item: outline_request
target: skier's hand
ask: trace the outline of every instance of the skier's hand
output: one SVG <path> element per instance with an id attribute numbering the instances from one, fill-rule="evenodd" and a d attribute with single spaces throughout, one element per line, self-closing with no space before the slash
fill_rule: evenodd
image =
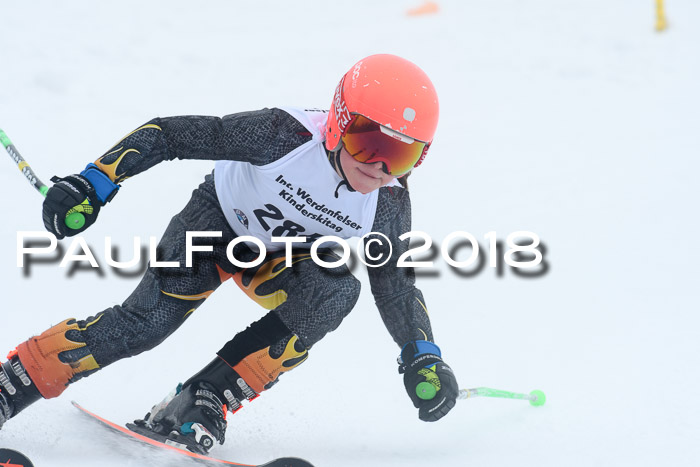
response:
<path id="1" fill-rule="evenodd" d="M 419 409 L 419 418 L 424 421 L 437 421 L 445 415 L 454 407 L 458 394 L 458 387 L 456 379 L 450 367 L 442 361 L 439 347 L 430 341 L 413 341 L 405 345 L 401 352 L 399 372 L 404 374 L 404 384 L 409 396 L 413 402 L 415 407 Z"/>
<path id="2" fill-rule="evenodd" d="M 85 170 L 79 174 L 71 175 L 62 178 L 56 177 L 51 178 L 54 184 L 48 191 L 43 204 L 43 219 L 46 229 L 51 232 L 59 239 L 81 233 L 94 223 L 101 208 L 114 197 L 119 187 L 115 184 L 101 171 L 93 164 L 89 164 Z M 84 223 L 69 222 L 66 217 L 74 213 L 80 213 L 84 218 Z"/>

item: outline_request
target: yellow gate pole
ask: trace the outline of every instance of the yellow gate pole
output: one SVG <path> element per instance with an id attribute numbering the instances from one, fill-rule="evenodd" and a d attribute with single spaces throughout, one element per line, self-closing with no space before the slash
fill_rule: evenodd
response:
<path id="1" fill-rule="evenodd" d="M 657 32 L 664 31 L 667 27 L 667 22 L 664 9 L 664 5 L 663 0 L 656 0 L 656 23 L 655 28 Z"/>

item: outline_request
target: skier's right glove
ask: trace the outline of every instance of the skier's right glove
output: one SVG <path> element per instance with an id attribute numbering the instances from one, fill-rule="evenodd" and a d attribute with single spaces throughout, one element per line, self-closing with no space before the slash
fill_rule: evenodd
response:
<path id="1" fill-rule="evenodd" d="M 59 239 L 81 233 L 94 223 L 101 208 L 115 196 L 119 188 L 110 178 L 95 165 L 91 163 L 79 174 L 71 175 L 62 178 L 54 177 L 50 180 L 55 183 L 47 192 L 43 205 L 43 219 L 46 229 Z M 68 223 L 66 217 L 74 213 L 81 213 L 84 217 L 84 223 L 80 224 Z"/>
<path id="2" fill-rule="evenodd" d="M 404 374 L 404 384 L 409 396 L 413 402 L 415 407 L 419 409 L 419 418 L 424 421 L 437 421 L 449 412 L 455 405 L 459 390 L 456 379 L 452 370 L 442 359 L 439 347 L 432 342 L 420 340 L 410 342 L 403 347 L 399 361 L 399 373 Z"/>

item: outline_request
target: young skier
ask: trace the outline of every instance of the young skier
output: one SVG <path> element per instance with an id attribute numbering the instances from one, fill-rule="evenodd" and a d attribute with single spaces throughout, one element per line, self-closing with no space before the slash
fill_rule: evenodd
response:
<path id="1" fill-rule="evenodd" d="M 159 261 L 179 262 L 179 266 L 149 267 L 139 285 L 121 306 L 114 306 L 83 320 L 69 319 L 20 344 L 0 367 L 0 426 L 39 399 L 57 397 L 72 383 L 116 361 L 153 348 L 170 335 L 223 282 L 232 277 L 245 293 L 270 311 L 224 345 L 212 361 L 129 428 L 144 435 L 204 454 L 217 442 L 224 443 L 227 411 L 234 412 L 277 382 L 279 375 L 303 363 L 313 345 L 338 326 L 355 305 L 360 291 L 359 282 L 344 265 L 326 269 L 313 261 L 308 248 L 319 236 L 365 237 L 371 291 L 387 329 L 400 348 L 399 367 L 408 394 L 423 421 L 437 421 L 454 406 L 459 388 L 433 337 L 425 301 L 416 287 L 412 268 L 397 268 L 397 259 L 409 246 L 398 237 L 411 229 L 410 199 L 405 178 L 424 160 L 438 122 L 438 97 L 427 75 L 413 63 L 394 55 L 373 55 L 358 62 L 343 76 L 336 89 L 330 111 L 276 108 L 217 117 L 191 116 L 156 118 L 133 131 L 79 174 L 54 179 L 43 206 L 44 226 L 59 239 L 80 233 L 94 223 L 101 208 L 116 195 L 121 182 L 167 159 L 216 159 L 214 174 L 207 175 L 183 210 L 172 219 L 158 246 Z M 244 268 L 234 265 L 227 256 L 226 246 L 239 235 L 259 238 L 268 253 L 260 265 Z M 188 230 L 222 232 L 213 239 L 212 251 L 195 254 L 192 267 L 185 267 L 185 241 Z M 248 242 L 237 244 L 230 253 L 239 261 L 252 262 L 261 248 Z M 290 268 L 285 265 L 285 245 L 271 237 L 306 237 L 306 243 L 295 243 Z M 86 223 L 79 229 L 66 228 L 66 215 L 82 211 Z M 430 399 L 417 396 L 417 385 L 428 382 L 436 396 Z M 328 263 L 339 259 L 332 251 L 320 249 L 320 257 Z M 384 234 L 394 248 L 376 241 L 377 234 Z"/>

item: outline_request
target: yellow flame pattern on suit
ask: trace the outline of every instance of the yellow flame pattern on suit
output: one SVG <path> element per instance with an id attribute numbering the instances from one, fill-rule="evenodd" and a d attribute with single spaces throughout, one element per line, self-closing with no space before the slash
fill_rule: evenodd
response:
<path id="1" fill-rule="evenodd" d="M 194 301 L 203 300 L 209 297 L 214 291 L 212 290 L 204 292 L 200 294 L 188 295 L 183 295 L 165 292 L 166 291 L 161 290 L 162 293 L 166 295 L 177 299 L 189 301 Z"/>
<path id="2" fill-rule="evenodd" d="M 140 154 L 140 152 L 135 149 L 128 149 L 121 154 L 114 162 L 108 164 L 101 161 L 103 158 L 98 159 L 95 163 L 100 169 L 103 172 L 114 182 L 120 181 L 120 177 L 124 174 L 116 174 L 119 164 L 122 160 L 128 153 L 133 152 Z M 119 148 L 118 151 L 124 148 Z"/>
<path id="3" fill-rule="evenodd" d="M 271 293 L 263 295 L 258 295 L 256 289 L 261 285 L 274 278 L 285 270 L 287 266 L 278 268 L 276 267 L 285 261 L 285 257 L 280 257 L 268 261 L 262 264 L 252 279 L 248 284 L 244 284 L 244 274 L 237 274 L 233 275 L 233 279 L 240 288 L 254 301 L 266 309 L 270 310 L 274 309 L 286 301 L 288 296 L 284 290 L 280 289 Z M 310 254 L 299 254 L 297 255 L 292 255 L 292 264 L 311 258 Z"/>
<path id="4" fill-rule="evenodd" d="M 65 363 L 61 361 L 59 357 L 61 353 L 86 347 L 86 343 L 73 341 L 66 337 L 67 332 L 73 330 L 83 331 L 89 326 L 100 320 L 101 316 L 88 324 L 81 329 L 75 319 L 70 319 L 50 328 L 39 336 L 33 337 L 18 346 L 17 350 L 21 361 L 30 377 L 43 397 L 48 399 L 59 396 L 66 388 L 70 380 L 75 376 L 83 372 L 99 369 L 99 365 L 91 354 L 78 360 Z"/>
<path id="5" fill-rule="evenodd" d="M 209 297 L 215 290 L 211 290 L 207 291 L 200 294 L 188 295 L 184 295 L 169 293 L 162 290 L 161 291 L 162 294 L 178 299 L 188 301 L 196 301 L 203 300 Z M 182 319 L 184 320 L 196 310 L 196 308 L 191 308 L 184 314 Z"/>
<path id="6" fill-rule="evenodd" d="M 294 334 L 287 344 L 284 351 L 280 357 L 276 358 L 271 357 L 269 352 L 270 347 L 255 352 L 247 356 L 233 367 L 239 375 L 256 393 L 260 393 L 271 383 L 277 379 L 281 373 L 286 372 L 296 367 L 308 358 L 308 352 L 305 348 L 303 351 L 296 351 L 295 346 L 299 338 Z"/>
<path id="7" fill-rule="evenodd" d="M 124 172 L 119 174 L 117 173 L 120 163 L 128 153 L 132 153 L 141 154 L 138 150 L 133 148 L 129 148 L 125 150 L 123 145 L 121 146 L 120 145 L 125 139 L 137 132 L 146 129 L 155 129 L 162 132 L 162 128 L 154 124 L 147 124 L 140 127 L 128 134 L 115 145 L 120 147 L 109 152 L 99 158 L 95 163 L 99 168 L 103 172 L 115 183 L 125 180 L 128 177 L 124 177 Z M 114 154 L 118 153 L 123 150 L 124 150 L 118 157 L 115 161 L 108 163 L 104 162 L 104 159 Z"/>
<path id="8" fill-rule="evenodd" d="M 415 297 L 415 298 L 421 306 L 427 315 L 429 316 L 429 314 L 426 306 L 421 301 L 418 297 Z"/>

